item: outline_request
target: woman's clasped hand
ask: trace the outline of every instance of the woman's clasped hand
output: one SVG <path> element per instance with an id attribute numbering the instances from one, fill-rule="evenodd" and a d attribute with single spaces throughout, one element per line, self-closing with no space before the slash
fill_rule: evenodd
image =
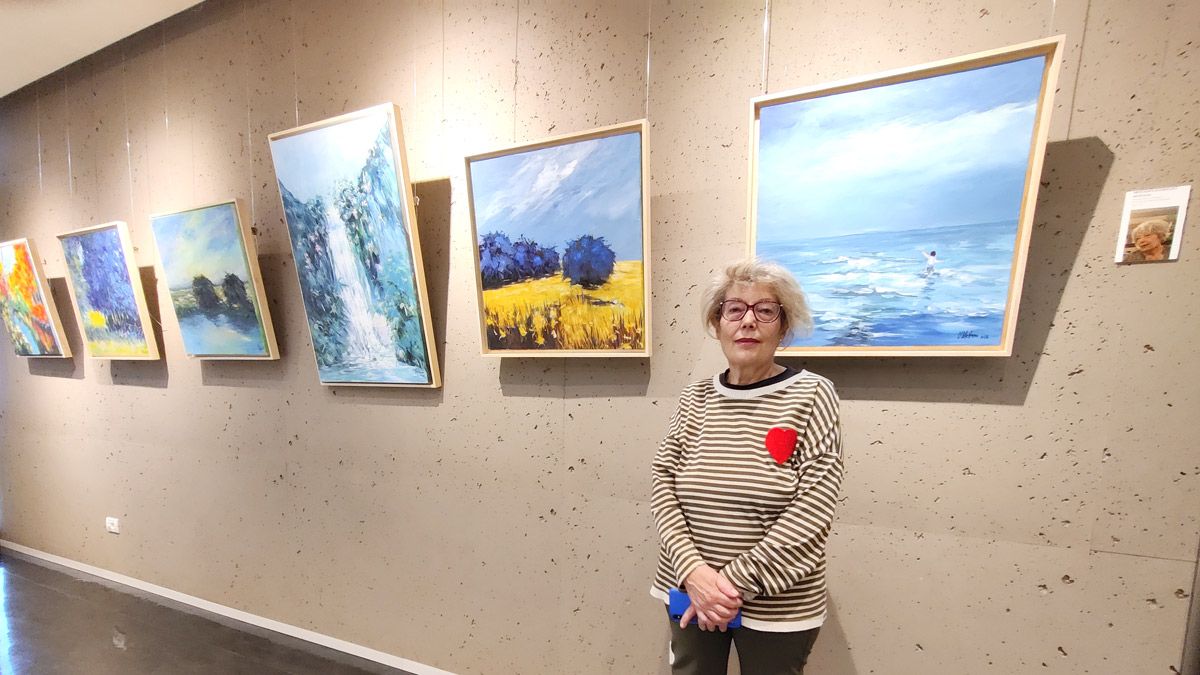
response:
<path id="1" fill-rule="evenodd" d="M 687 576 L 686 587 L 691 603 L 681 618 L 680 627 L 685 627 L 695 616 L 699 629 L 708 631 L 715 630 L 725 631 L 729 622 L 735 617 L 742 604 L 742 594 L 719 572 L 707 565 L 701 565 Z"/>

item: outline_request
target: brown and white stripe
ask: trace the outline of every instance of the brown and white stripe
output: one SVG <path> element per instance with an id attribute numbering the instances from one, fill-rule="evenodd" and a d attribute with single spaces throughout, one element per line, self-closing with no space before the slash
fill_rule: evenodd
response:
<path id="1" fill-rule="evenodd" d="M 803 370 L 781 381 L 748 390 L 724 386 L 717 377 L 689 385 L 685 390 L 653 462 L 651 506 L 660 539 L 659 560 L 651 594 L 665 601 L 669 587 L 679 587 L 688 574 L 704 562 L 719 570 L 747 596 L 742 609 L 744 626 L 758 630 L 780 632 L 807 630 L 821 625 L 825 617 L 825 546 L 837 501 L 843 471 L 838 398 L 831 382 L 820 376 Z M 769 454 L 764 439 L 775 426 L 797 431 L 795 453 L 780 465 Z"/>

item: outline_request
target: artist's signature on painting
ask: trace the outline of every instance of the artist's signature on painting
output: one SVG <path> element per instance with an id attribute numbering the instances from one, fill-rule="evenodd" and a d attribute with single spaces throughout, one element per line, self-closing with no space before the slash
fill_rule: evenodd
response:
<path id="1" fill-rule="evenodd" d="M 981 334 L 975 331 L 960 331 L 957 335 L 958 340 L 971 339 L 988 339 L 991 337 L 987 334 Z"/>

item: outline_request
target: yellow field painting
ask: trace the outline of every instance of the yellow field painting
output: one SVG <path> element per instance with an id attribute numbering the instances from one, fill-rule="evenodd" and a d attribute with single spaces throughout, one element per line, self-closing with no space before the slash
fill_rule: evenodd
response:
<path id="1" fill-rule="evenodd" d="M 645 340 L 644 281 L 642 261 L 618 261 L 608 281 L 598 288 L 588 290 L 558 275 L 524 281 L 482 291 L 488 348 L 496 350 L 643 350 Z"/>

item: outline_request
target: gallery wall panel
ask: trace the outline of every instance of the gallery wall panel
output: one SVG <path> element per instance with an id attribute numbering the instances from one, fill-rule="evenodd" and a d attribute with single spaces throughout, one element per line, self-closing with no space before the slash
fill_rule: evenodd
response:
<path id="1" fill-rule="evenodd" d="M 1195 325 L 1200 311 L 1193 288 L 1196 265 L 1185 262 L 1148 266 L 1118 266 L 1110 264 L 1115 230 L 1099 217 L 1090 230 L 1075 275 L 1089 274 L 1090 282 L 1077 289 L 1082 301 L 1101 302 L 1112 310 L 1098 315 L 1073 315 L 1073 331 L 1091 330 L 1105 338 L 1099 351 L 1111 366 L 1084 372 L 1093 387 L 1109 392 L 1104 402 L 1114 413 L 1099 423 L 1106 433 L 1101 450 L 1099 506 L 1092 544 L 1097 550 L 1150 555 L 1183 560 L 1194 559 L 1200 516 L 1195 507 L 1200 496 L 1200 475 L 1185 430 L 1200 398 L 1200 386 L 1190 372 L 1189 356 L 1173 347 L 1182 336 L 1181 326 Z M 1119 21 L 1124 28 L 1117 32 L 1110 23 L 1090 23 L 1085 40 L 1097 46 L 1083 58 L 1072 131 L 1105 139 L 1114 153 L 1108 189 L 1103 193 L 1099 213 L 1120 212 L 1126 190 L 1182 184 L 1194 180 L 1197 152 L 1184 137 L 1196 124 L 1185 122 L 1181 112 L 1200 101 L 1190 63 L 1199 55 L 1194 27 L 1200 19 L 1200 7 L 1160 2 L 1138 8 L 1110 2 L 1095 2 L 1092 10 Z M 1195 250 L 1195 239 L 1184 236 L 1183 251 Z M 1194 213 L 1200 201 L 1193 190 L 1189 212 Z"/>
<path id="2" fill-rule="evenodd" d="M 1197 476 L 1185 416 L 1200 398 L 1184 326 L 1199 313 L 1194 243 L 1186 239 L 1180 264 L 1118 268 L 1109 262 L 1124 190 L 1192 182 L 1197 7 L 1163 1 L 1135 7 L 1108 0 L 1034 0 L 984 8 L 918 2 L 682 3 L 657 0 L 348 2 L 211 0 L 0 100 L 0 238 L 36 238 L 53 284 L 65 293 L 63 259 L 51 244 L 56 233 L 116 218 L 129 220 L 141 267 L 154 261 L 147 214 L 238 195 L 246 201 L 283 357 L 274 363 L 188 363 L 170 318 L 164 319 L 163 363 L 105 364 L 76 356 L 72 370 L 30 365 L 0 351 L 0 483 L 3 538 L 454 672 L 666 672 L 663 610 L 646 594 L 656 539 L 648 511 L 648 465 L 682 387 L 725 366 L 695 315 L 700 292 L 719 265 L 745 251 L 748 100 L 755 95 L 954 56 L 1066 31 L 1068 44 L 1035 222 L 1014 356 L 992 362 L 788 359 L 831 378 L 842 393 L 848 471 L 830 553 L 832 613 L 813 656 L 812 669 L 839 675 L 903 665 L 914 670 L 1038 669 L 1062 674 L 1176 664 L 1195 561 Z M 480 358 L 463 156 L 471 153 L 648 115 L 654 358 L 609 362 Z M 431 307 L 443 365 L 443 390 L 332 390 L 318 384 L 266 134 L 388 100 L 399 105 L 418 205 L 427 276 L 443 289 Z M 122 517 L 122 535 L 103 533 L 105 515 Z M 1108 621 L 1137 638 L 1112 642 Z"/>

